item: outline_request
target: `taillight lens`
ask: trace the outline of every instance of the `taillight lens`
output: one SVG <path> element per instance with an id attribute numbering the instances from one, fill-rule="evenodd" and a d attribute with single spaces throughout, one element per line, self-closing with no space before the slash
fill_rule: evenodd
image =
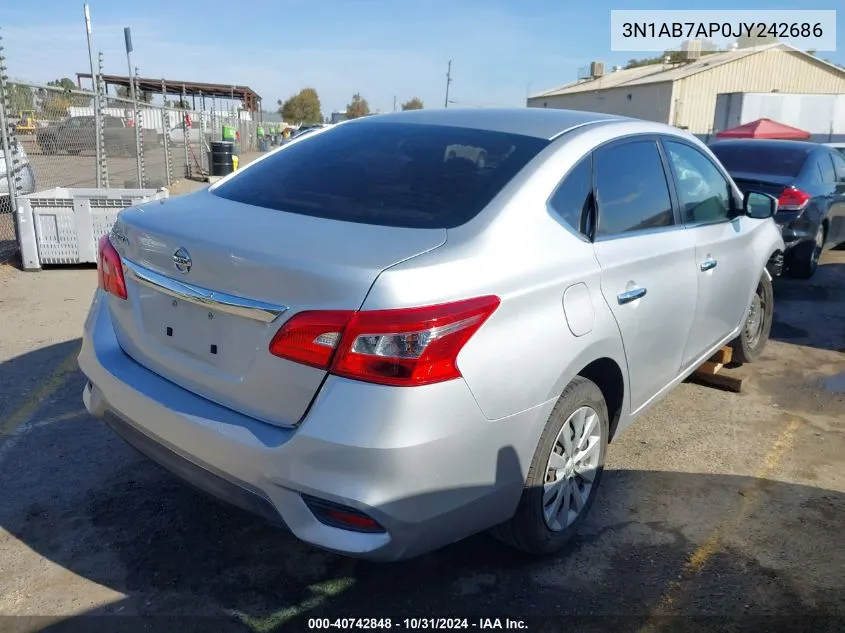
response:
<path id="1" fill-rule="evenodd" d="M 812 196 L 809 194 L 795 187 L 787 187 L 782 193 L 778 200 L 778 210 L 793 211 L 798 211 L 803 209 L 809 202 Z"/>
<path id="2" fill-rule="evenodd" d="M 303 364 L 323 369 L 328 369 L 344 328 L 354 311 L 311 311 L 298 314 L 291 318 L 276 334 L 270 344 L 270 351 L 273 355 Z"/>
<path id="3" fill-rule="evenodd" d="M 121 299 L 126 299 L 127 295 L 126 286 L 120 257 L 116 250 L 111 243 L 107 234 L 99 240 L 98 253 L 98 277 L 99 287 Z"/>
<path id="4" fill-rule="evenodd" d="M 330 370 L 332 374 L 363 381 L 396 386 L 417 386 L 450 380 L 461 376 L 457 363 L 457 356 L 466 343 L 501 303 L 498 297 L 486 296 L 446 304 L 402 309 L 352 312 L 334 311 L 305 312 L 295 316 L 277 333 L 270 345 L 270 353 L 290 360 Z"/>

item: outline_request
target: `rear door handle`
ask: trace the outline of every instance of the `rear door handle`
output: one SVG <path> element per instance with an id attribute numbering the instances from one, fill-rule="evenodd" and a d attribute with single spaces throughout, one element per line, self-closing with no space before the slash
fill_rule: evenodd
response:
<path id="1" fill-rule="evenodd" d="M 647 294 L 646 288 L 641 288 L 639 287 L 617 294 L 617 299 L 619 304 L 622 305 L 632 302 L 643 297 Z"/>
<path id="2" fill-rule="evenodd" d="M 702 272 L 708 271 L 714 269 L 717 265 L 717 260 L 712 258 L 708 258 L 701 263 L 700 268 Z"/>

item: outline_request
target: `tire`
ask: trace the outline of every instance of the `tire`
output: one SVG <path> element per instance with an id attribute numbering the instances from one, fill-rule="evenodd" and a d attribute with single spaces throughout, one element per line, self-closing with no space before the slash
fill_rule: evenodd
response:
<path id="1" fill-rule="evenodd" d="M 602 392 L 591 380 L 578 376 L 566 387 L 551 413 L 534 455 L 516 513 L 510 520 L 491 529 L 493 537 L 515 548 L 534 555 L 550 554 L 561 550 L 577 531 L 595 499 L 602 476 L 608 440 L 608 411 Z M 583 471 L 591 473 L 592 481 L 585 495 L 581 485 L 587 483 L 571 470 L 570 476 L 562 475 L 557 481 L 567 486 L 569 507 L 575 502 L 572 485 L 577 486 L 582 500 L 581 509 L 573 516 L 567 514 L 565 526 L 561 521 L 563 517 L 553 516 L 550 524 L 546 511 L 563 493 L 564 488 L 559 488 L 558 494 L 550 494 L 545 503 L 547 476 L 552 476 L 549 468 L 553 450 L 566 452 L 558 438 L 564 426 L 577 434 L 580 413 L 588 409 L 587 421 L 594 415 L 592 424 L 586 422 L 581 426 L 594 429 L 593 434 L 587 436 L 589 446 L 595 447 L 589 453 L 591 458 Z M 559 507 L 567 502 L 561 500 Z M 569 470 L 568 463 L 563 470 Z"/>
<path id="2" fill-rule="evenodd" d="M 755 362 L 759 359 L 769 338 L 773 316 L 773 292 L 771 280 L 764 273 L 759 282 L 752 300 L 752 305 L 741 332 L 730 344 L 733 350 L 732 361 L 742 364 Z"/>
<path id="3" fill-rule="evenodd" d="M 789 255 L 788 270 L 790 276 L 800 279 L 809 279 L 815 274 L 826 236 L 826 228 L 823 223 L 819 225 L 814 240 L 804 242 L 795 247 Z"/>

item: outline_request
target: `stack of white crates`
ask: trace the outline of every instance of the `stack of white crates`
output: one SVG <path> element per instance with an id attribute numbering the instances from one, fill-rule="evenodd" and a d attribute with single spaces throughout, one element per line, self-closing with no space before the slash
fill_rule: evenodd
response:
<path id="1" fill-rule="evenodd" d="M 167 198 L 169 192 L 165 189 L 114 189 L 56 188 L 20 197 L 17 202 L 19 220 L 22 263 L 24 270 L 39 270 L 43 265 L 96 263 L 98 239 L 110 232 L 120 211 L 125 208 L 142 203 Z"/>

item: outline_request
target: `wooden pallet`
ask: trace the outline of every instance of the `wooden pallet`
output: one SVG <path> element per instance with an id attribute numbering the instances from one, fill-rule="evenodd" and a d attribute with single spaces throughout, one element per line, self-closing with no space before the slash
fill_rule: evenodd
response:
<path id="1" fill-rule="evenodd" d="M 726 345 L 704 363 L 691 375 L 691 379 L 698 383 L 722 389 L 736 393 L 740 393 L 748 377 L 734 369 L 724 368 L 732 361 L 732 348 Z"/>

